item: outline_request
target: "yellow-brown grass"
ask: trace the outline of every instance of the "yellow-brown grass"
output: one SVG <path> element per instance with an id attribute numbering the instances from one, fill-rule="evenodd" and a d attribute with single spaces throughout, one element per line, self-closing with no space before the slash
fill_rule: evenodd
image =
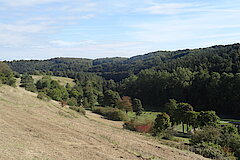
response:
<path id="1" fill-rule="evenodd" d="M 58 81 L 60 84 L 61 85 L 66 85 L 68 83 L 72 86 L 76 85 L 75 84 L 73 80 L 74 79 L 63 77 L 51 76 L 51 79 Z M 41 79 L 42 79 L 43 76 L 41 75 L 32 75 L 32 76 L 34 80 L 34 82 L 36 82 Z"/>
<path id="2" fill-rule="evenodd" d="M 42 101 L 36 98 L 38 96 L 34 93 L 28 92 L 21 88 L 14 88 L 3 85 L 0 89 L 0 160 L 31 160 L 35 159 L 48 160 L 46 159 L 55 160 L 115 160 L 122 159 L 126 160 L 159 159 L 166 159 L 175 160 L 179 159 L 184 160 L 204 159 L 203 157 L 189 152 L 179 150 L 162 145 L 157 141 L 151 138 L 130 131 L 124 130 L 119 125 L 119 121 L 115 126 L 113 121 L 104 120 L 100 117 L 94 116 L 96 115 L 87 111 L 87 118 L 67 108 L 62 108 L 58 102 L 52 101 L 48 102 Z"/>

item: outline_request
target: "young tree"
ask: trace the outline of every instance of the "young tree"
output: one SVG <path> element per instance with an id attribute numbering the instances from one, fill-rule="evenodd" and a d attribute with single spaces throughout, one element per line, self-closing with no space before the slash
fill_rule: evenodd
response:
<path id="1" fill-rule="evenodd" d="M 187 128 L 188 126 L 187 131 L 189 131 L 189 126 L 191 126 L 195 129 L 194 130 L 199 127 L 199 124 L 198 117 L 200 113 L 199 112 L 191 111 L 187 111 L 185 115 L 186 116 L 187 124 Z"/>
<path id="2" fill-rule="evenodd" d="M 116 107 L 119 99 L 120 99 L 119 93 L 111 90 L 108 90 L 104 92 L 104 96 L 103 103 L 105 106 Z"/>
<path id="3" fill-rule="evenodd" d="M 170 119 L 172 123 L 172 127 L 173 126 L 175 122 L 176 122 L 174 113 L 176 112 L 178 106 L 177 101 L 173 99 L 169 99 L 169 102 L 165 104 L 165 109 L 166 113 L 170 116 Z"/>
<path id="4" fill-rule="evenodd" d="M 214 126 L 218 123 L 219 123 L 220 118 L 217 116 L 215 111 L 201 111 L 198 117 L 198 120 L 200 127 L 209 126 Z"/>
<path id="5" fill-rule="evenodd" d="M 20 87 L 22 87 L 29 91 L 33 92 L 37 92 L 37 89 L 34 83 L 34 78 L 33 80 L 32 76 L 26 74 L 21 77 L 21 82 L 19 83 L 21 83 Z"/>
<path id="6" fill-rule="evenodd" d="M 156 119 L 155 120 L 153 128 L 154 128 L 154 134 L 157 135 L 157 134 L 162 132 L 168 128 L 169 126 L 170 128 L 170 117 L 169 115 L 165 113 L 160 113 L 162 114 L 158 114 Z"/>
<path id="7" fill-rule="evenodd" d="M 127 96 L 123 96 L 121 100 L 120 98 L 118 101 L 118 106 L 117 107 L 122 110 L 125 110 L 126 112 L 126 113 L 130 111 L 132 111 L 132 105 L 131 98 Z"/>
<path id="8" fill-rule="evenodd" d="M 189 111 L 193 111 L 193 108 L 190 104 L 186 103 L 179 103 L 177 107 L 177 118 L 180 122 L 181 120 L 182 126 L 183 134 L 185 129 L 184 124 L 185 124 L 189 123 L 188 122 L 187 112 Z"/>
<path id="9" fill-rule="evenodd" d="M 136 98 L 134 98 L 133 101 L 133 111 L 137 113 L 136 114 L 137 116 L 141 115 L 144 110 L 144 108 L 142 106 L 141 100 Z"/>

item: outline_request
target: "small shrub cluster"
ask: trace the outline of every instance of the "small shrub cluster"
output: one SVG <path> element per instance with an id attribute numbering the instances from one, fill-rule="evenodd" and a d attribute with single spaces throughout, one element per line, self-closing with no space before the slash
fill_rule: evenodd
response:
<path id="1" fill-rule="evenodd" d="M 102 115 L 108 119 L 110 120 L 119 121 L 123 121 L 127 120 L 127 116 L 125 112 L 116 108 L 106 107 L 95 107 L 91 110 L 95 113 Z"/>
<path id="2" fill-rule="evenodd" d="M 50 101 L 52 99 L 44 93 L 43 92 L 39 92 L 37 98 L 38 98 L 45 101 Z"/>
<path id="3" fill-rule="evenodd" d="M 237 128 L 231 125 L 225 125 L 227 126 L 219 127 L 221 126 L 215 127 L 211 126 L 207 126 L 202 129 L 195 132 L 192 136 L 190 141 L 194 148 L 195 148 L 195 152 L 201 154 L 206 157 L 210 158 L 221 159 L 221 157 L 225 157 L 230 158 L 234 156 L 240 158 L 240 136 L 237 132 Z"/>
<path id="4" fill-rule="evenodd" d="M 149 133 L 152 132 L 153 126 L 153 121 L 149 119 L 141 117 L 138 117 L 134 118 L 129 121 L 125 122 L 123 127 L 126 129 L 133 130 L 131 131 L 136 131 L 145 133 Z"/>
<path id="5" fill-rule="evenodd" d="M 205 157 L 213 159 L 224 160 L 231 160 L 232 155 L 227 155 L 227 153 L 222 149 L 220 145 L 218 145 L 211 143 L 203 143 L 205 142 L 194 145 L 192 151 Z"/>
<path id="6" fill-rule="evenodd" d="M 0 62 L 0 84 L 5 84 L 11 86 L 16 86 L 16 78 L 15 80 L 14 75 L 11 69 L 6 63 Z"/>
<path id="7" fill-rule="evenodd" d="M 76 111 L 77 112 L 83 115 L 86 115 L 86 112 L 84 108 L 82 107 L 70 106 L 69 108 Z"/>

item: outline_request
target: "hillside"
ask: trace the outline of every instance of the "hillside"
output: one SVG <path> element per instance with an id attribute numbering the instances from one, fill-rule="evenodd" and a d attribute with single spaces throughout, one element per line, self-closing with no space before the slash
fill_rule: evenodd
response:
<path id="1" fill-rule="evenodd" d="M 42 72 L 53 72 L 54 75 L 59 76 L 66 76 L 71 78 L 75 78 L 76 72 L 88 72 L 95 73 L 102 76 L 106 79 L 112 79 L 116 81 L 120 81 L 125 78 L 130 76 L 132 74 L 138 74 L 141 70 L 153 68 L 153 69 L 163 71 L 163 70 L 172 71 L 178 67 L 188 68 L 193 71 L 201 69 L 207 69 L 211 72 L 217 72 L 221 73 L 225 72 L 232 73 L 236 73 L 240 71 L 239 59 L 240 53 L 240 44 L 233 44 L 231 45 L 222 45 L 196 49 L 189 49 L 174 51 L 158 51 L 132 57 L 128 58 L 115 57 L 113 58 L 90 59 L 76 58 L 55 58 L 47 60 L 20 60 L 8 62 L 8 63 L 13 70 L 20 73 L 30 73 L 30 74 Z"/>
<path id="2" fill-rule="evenodd" d="M 0 159 L 17 159 L 21 160 L 44 159 L 58 160 L 63 159 L 83 159 L 85 160 L 90 159 L 107 160 L 127 159 L 131 160 L 138 159 L 187 159 L 205 159 L 198 155 L 191 153 L 171 148 L 163 145 L 149 137 L 143 136 L 139 134 L 118 128 L 119 124 L 113 125 L 108 125 L 109 123 L 93 114 L 88 112 L 86 117 L 80 116 L 75 112 L 66 108 L 61 108 L 59 104 L 55 101 L 47 102 L 42 101 L 36 98 L 36 94 L 28 92 L 21 88 L 14 88 L 4 85 L 0 87 L 0 140 Z"/>

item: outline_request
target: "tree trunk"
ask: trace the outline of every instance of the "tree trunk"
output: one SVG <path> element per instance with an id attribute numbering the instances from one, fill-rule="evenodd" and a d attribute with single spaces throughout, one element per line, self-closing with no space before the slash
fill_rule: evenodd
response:
<path id="1" fill-rule="evenodd" d="M 182 123 L 182 128 L 184 134 L 184 123 Z"/>

